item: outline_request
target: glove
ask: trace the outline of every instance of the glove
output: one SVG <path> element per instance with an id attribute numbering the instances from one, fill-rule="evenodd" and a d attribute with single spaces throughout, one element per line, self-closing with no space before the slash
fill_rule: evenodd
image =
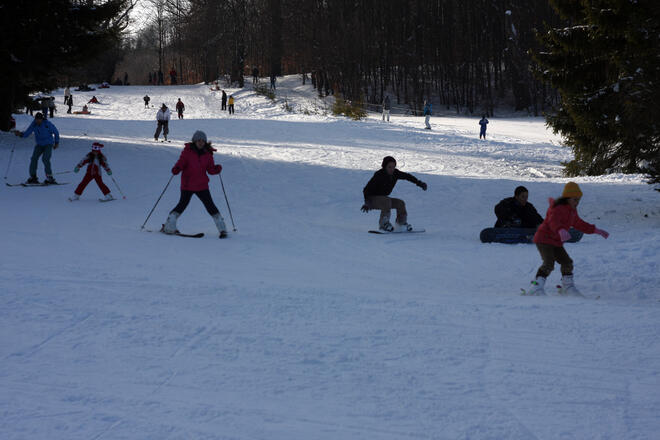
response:
<path id="1" fill-rule="evenodd" d="M 222 166 L 219 164 L 217 164 L 216 166 L 216 170 L 219 174 L 222 170 Z"/>
<path id="2" fill-rule="evenodd" d="M 77 173 L 81 170 L 80 169 L 77 165 L 74 169 L 74 172 Z"/>
<path id="3" fill-rule="evenodd" d="M 112 175 L 112 171 L 111 170 L 107 170 L 107 173 L 110 177 Z"/>
<path id="4" fill-rule="evenodd" d="M 370 209 L 369 207 L 366 203 L 362 205 L 361 210 L 361 211 L 367 213 Z"/>
<path id="5" fill-rule="evenodd" d="M 53 149 L 57 149 L 59 145 L 59 143 L 55 143 L 53 147 Z"/>
<path id="6" fill-rule="evenodd" d="M 181 169 L 175 166 L 175 167 L 172 168 L 172 174 L 176 175 L 180 173 L 181 171 Z"/>
<path id="7" fill-rule="evenodd" d="M 21 137 L 23 133 L 21 131 L 17 130 L 14 132 L 17 137 Z"/>
<path id="8" fill-rule="evenodd" d="M 425 182 L 421 181 L 420 180 L 417 184 L 417 186 L 418 186 L 424 190 L 425 192 L 427 189 L 427 184 Z"/>
<path id="9" fill-rule="evenodd" d="M 561 229 L 557 232 L 559 232 L 559 235 L 562 242 L 565 242 L 571 239 L 571 235 L 570 234 L 567 230 L 563 229 Z"/>
<path id="10" fill-rule="evenodd" d="M 601 235 L 602 237 L 606 239 L 608 238 L 610 234 L 606 231 L 598 228 L 595 228 L 594 233 Z"/>

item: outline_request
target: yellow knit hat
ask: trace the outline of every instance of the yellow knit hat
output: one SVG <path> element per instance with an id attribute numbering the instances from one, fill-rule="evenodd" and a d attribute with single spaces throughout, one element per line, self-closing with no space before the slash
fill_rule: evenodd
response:
<path id="1" fill-rule="evenodd" d="M 579 187 L 577 183 L 573 182 L 568 182 L 565 186 L 561 197 L 564 198 L 581 198 L 583 194 Z"/>

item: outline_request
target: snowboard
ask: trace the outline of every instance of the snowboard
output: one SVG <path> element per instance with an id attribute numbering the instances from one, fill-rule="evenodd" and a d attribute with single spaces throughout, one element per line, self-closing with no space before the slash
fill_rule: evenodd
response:
<path id="1" fill-rule="evenodd" d="M 391 231 L 391 232 L 380 230 L 370 230 L 368 231 L 369 233 L 385 235 L 390 234 L 400 234 L 417 233 L 421 233 L 425 232 L 425 229 L 414 229 L 411 231 Z"/>
<path id="2" fill-rule="evenodd" d="M 480 232 L 480 240 L 484 243 L 490 243 L 492 242 L 510 244 L 523 243 L 532 243 L 536 228 L 486 228 Z M 567 241 L 570 243 L 576 243 L 582 238 L 583 233 L 572 228 L 569 231 L 571 238 Z"/>

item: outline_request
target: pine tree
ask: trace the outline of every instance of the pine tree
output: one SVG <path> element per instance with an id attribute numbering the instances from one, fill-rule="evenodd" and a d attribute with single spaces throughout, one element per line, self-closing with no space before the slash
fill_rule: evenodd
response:
<path id="1" fill-rule="evenodd" d="M 0 129 L 7 130 L 10 116 L 16 104 L 21 102 L 30 92 L 50 90 L 58 86 L 58 77 L 61 73 L 92 57 L 109 44 L 115 44 L 125 18 L 125 14 L 133 4 L 131 0 L 84 1 L 70 0 L 31 0 L 2 2 L 0 6 L 0 28 L 4 32 L 0 42 L 0 125 Z"/>
<path id="2" fill-rule="evenodd" d="M 581 174 L 596 175 L 614 171 L 627 173 L 646 172 L 656 183 L 660 178 L 660 126 L 654 107 L 660 100 L 660 6 L 656 0 L 550 0 L 557 12 L 570 23 L 569 27 L 552 29 L 541 38 L 545 48 L 534 54 L 540 74 L 560 91 L 561 103 L 547 118 L 548 124 L 564 138 L 566 144 L 573 149 L 575 159 L 565 164 L 565 174 L 572 176 Z"/>

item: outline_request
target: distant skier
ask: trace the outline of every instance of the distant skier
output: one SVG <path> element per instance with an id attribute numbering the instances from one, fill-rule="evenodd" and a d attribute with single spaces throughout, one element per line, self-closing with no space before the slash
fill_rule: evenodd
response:
<path id="1" fill-rule="evenodd" d="M 222 90 L 221 105 L 221 110 L 225 111 L 226 109 L 227 111 L 227 95 L 225 91 L 226 90 Z"/>
<path id="2" fill-rule="evenodd" d="M 183 115 L 185 108 L 185 106 L 179 97 L 177 104 L 176 103 L 176 108 L 178 116 L 178 119 L 183 119 Z"/>
<path id="3" fill-rule="evenodd" d="M 48 109 L 50 114 L 50 118 L 52 118 L 54 117 L 54 113 L 56 110 L 55 98 L 51 96 L 48 100 Z"/>
<path id="4" fill-rule="evenodd" d="M 276 86 L 277 78 L 275 74 L 271 74 L 270 79 L 270 89 L 274 91 L 275 89 L 276 91 Z"/>
<path id="5" fill-rule="evenodd" d="M 230 95 L 228 101 L 228 110 L 229 114 L 234 114 L 234 99 L 233 95 Z"/>
<path id="6" fill-rule="evenodd" d="M 431 108 L 431 104 L 430 104 L 426 101 L 424 101 L 423 115 L 425 116 L 425 128 L 427 129 L 431 129 L 430 121 L 430 117 L 432 113 Z"/>
<path id="7" fill-rule="evenodd" d="M 502 200 L 495 206 L 494 211 L 497 217 L 494 227 L 499 228 L 537 228 L 543 221 L 543 217 L 540 216 L 534 206 L 527 201 L 529 194 L 527 188 L 523 186 L 519 186 L 515 188 L 514 197 L 509 197 Z"/>
<path id="8" fill-rule="evenodd" d="M 252 73 L 253 77 L 253 84 L 258 84 L 259 80 L 259 69 L 255 66 L 253 69 Z"/>
<path id="9" fill-rule="evenodd" d="M 181 183 L 181 194 L 179 202 L 170 213 L 161 231 L 168 234 L 178 233 L 176 224 L 179 217 L 187 207 L 193 195 L 197 196 L 203 203 L 207 211 L 211 215 L 218 230 L 220 239 L 227 237 L 227 230 L 224 220 L 212 199 L 208 184 L 209 180 L 207 174 L 214 175 L 221 173 L 222 165 L 214 163 L 213 152 L 216 151 L 207 140 L 206 133 L 197 130 L 193 135 L 191 143 L 186 143 L 179 159 L 172 169 L 174 176 L 182 172 Z"/>
<path id="10" fill-rule="evenodd" d="M 37 169 L 39 157 L 41 157 L 44 164 L 46 176 L 45 184 L 55 184 L 57 183 L 53 176 L 50 160 L 53 150 L 58 148 L 59 144 L 59 133 L 56 127 L 49 121 L 45 119 L 42 113 L 37 112 L 34 119 L 25 132 L 15 131 L 16 135 L 22 138 L 26 138 L 34 131 L 36 143 L 30 162 L 29 171 L 30 176 L 26 183 L 31 184 L 38 184 L 37 173 Z"/>
<path id="11" fill-rule="evenodd" d="M 362 212 L 367 212 L 373 209 L 377 209 L 381 211 L 379 222 L 379 229 L 388 232 L 393 232 L 395 228 L 390 222 L 390 212 L 393 207 L 397 212 L 396 220 L 396 231 L 410 231 L 413 229 L 411 225 L 407 223 L 407 213 L 404 200 L 388 197 L 399 179 L 408 180 L 426 191 L 428 185 L 410 174 L 399 171 L 396 167 L 396 160 L 389 155 L 382 160 L 382 168 L 374 173 L 372 177 L 364 188 L 363 193 L 365 202 L 361 208 Z"/>
<path id="12" fill-rule="evenodd" d="M 71 94 L 69 94 L 66 99 L 65 103 L 68 107 L 67 112 L 67 114 L 71 114 L 72 113 L 73 99 L 73 95 Z"/>
<path id="13" fill-rule="evenodd" d="M 486 138 L 486 133 L 487 125 L 489 122 L 485 114 L 484 114 L 479 122 L 480 127 L 481 125 L 479 137 L 481 140 L 483 136 L 484 141 Z"/>
<path id="14" fill-rule="evenodd" d="M 582 295 L 574 285 L 573 272 L 573 262 L 562 245 L 572 237 L 568 230 L 572 227 L 587 234 L 598 234 L 608 239 L 609 233 L 583 221 L 579 216 L 576 209 L 583 194 L 577 184 L 569 181 L 565 186 L 561 196 L 558 200 L 549 199 L 550 205 L 544 221 L 538 229 L 533 240 L 541 256 L 543 262 L 537 271 L 535 280 L 531 282 L 532 286 L 527 293 L 533 295 L 545 295 L 544 286 L 547 278 L 553 270 L 555 261 L 561 265 L 562 282 L 561 293 L 572 295 Z"/>
<path id="15" fill-rule="evenodd" d="M 157 127 L 154 138 L 157 142 L 162 129 L 165 141 L 167 141 L 167 137 L 169 132 L 168 126 L 171 115 L 169 108 L 163 103 L 162 106 L 157 113 L 156 117 L 157 121 Z"/>
<path id="16" fill-rule="evenodd" d="M 65 89 L 64 94 L 64 104 L 67 105 L 68 97 L 71 95 L 70 88 L 68 85 Z"/>
<path id="17" fill-rule="evenodd" d="M 386 95 L 383 104 L 382 120 L 385 121 L 385 120 L 387 116 L 387 121 L 388 123 L 390 121 L 390 117 L 391 103 L 389 95 Z"/>
<path id="18" fill-rule="evenodd" d="M 87 185 L 94 179 L 105 197 L 98 200 L 105 201 L 114 200 L 111 190 L 103 183 L 100 167 L 104 168 L 109 176 L 113 174 L 107 162 L 107 159 L 100 150 L 105 146 L 95 141 L 92 145 L 92 150 L 74 167 L 74 172 L 78 173 L 85 164 L 89 164 L 83 179 L 77 187 L 73 195 L 68 200 L 75 201 L 79 199 Z"/>
<path id="19" fill-rule="evenodd" d="M 147 108 L 149 107 L 149 103 L 151 98 L 147 95 L 146 94 L 143 98 L 145 106 L 145 108 Z"/>

